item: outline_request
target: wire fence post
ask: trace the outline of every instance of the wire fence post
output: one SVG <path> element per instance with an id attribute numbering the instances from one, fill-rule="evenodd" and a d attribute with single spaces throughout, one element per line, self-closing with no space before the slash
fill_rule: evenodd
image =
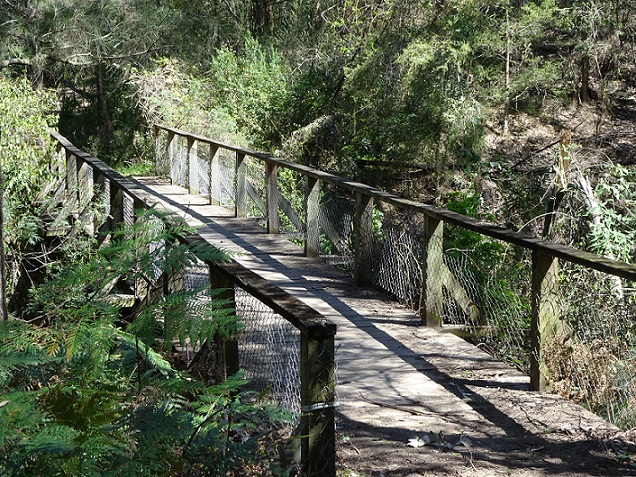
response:
<path id="1" fill-rule="evenodd" d="M 209 174 L 208 174 L 210 186 L 209 185 L 210 195 L 210 204 L 216 206 L 221 205 L 221 191 L 222 189 L 221 184 L 222 178 L 221 173 L 220 154 L 218 146 L 211 143 L 209 151 Z"/>
<path id="2" fill-rule="evenodd" d="M 440 328 L 442 324 L 443 298 L 443 278 L 442 274 L 443 260 L 443 221 L 425 214 L 424 218 L 423 259 L 422 276 L 420 298 L 420 315 L 422 318 L 422 324 L 429 327 Z"/>
<path id="3" fill-rule="evenodd" d="M 165 148 L 164 156 L 166 161 L 166 165 L 168 169 L 170 178 L 172 183 L 174 184 L 173 172 L 173 166 L 175 159 L 175 150 L 176 142 L 175 140 L 176 136 L 173 131 L 168 131 L 168 135 L 166 143 Z"/>
<path id="4" fill-rule="evenodd" d="M 306 210 L 306 226 L 305 255 L 308 257 L 318 257 L 320 252 L 319 247 L 319 206 L 321 181 L 307 175 L 305 204 Z"/>
<path id="5" fill-rule="evenodd" d="M 558 259 L 552 256 L 533 251 L 532 256 L 532 283 L 531 291 L 532 295 L 531 328 L 531 369 L 530 373 L 532 390 L 542 391 L 547 388 L 549 379 L 545 356 L 545 345 L 556 336 L 562 327 L 557 301 L 557 285 Z"/>
<path id="6" fill-rule="evenodd" d="M 110 207 L 109 230 L 112 234 L 119 226 L 125 222 L 124 201 L 124 191 L 115 183 L 110 180 Z"/>
<path id="7" fill-rule="evenodd" d="M 279 204 L 278 179 L 278 166 L 272 163 L 268 162 L 265 164 L 266 186 L 267 212 L 267 228 L 269 234 L 279 234 L 279 221 L 278 208 Z"/>
<path id="8" fill-rule="evenodd" d="M 77 158 L 70 151 L 66 150 L 66 179 L 67 203 L 73 205 L 77 203 L 78 197 L 77 165 Z"/>
<path id="9" fill-rule="evenodd" d="M 373 213 L 374 201 L 372 197 L 358 192 L 355 192 L 354 232 L 355 236 L 354 249 L 354 257 L 355 261 L 354 270 L 354 278 L 358 284 L 371 284 L 373 281 L 372 273 L 373 253 Z"/>
<path id="10" fill-rule="evenodd" d="M 192 177 L 194 167 L 193 166 L 197 160 L 197 142 L 191 137 L 187 137 L 187 159 L 185 179 L 186 182 L 185 187 L 189 192 L 191 194 L 198 194 L 199 192 L 197 188 L 198 184 L 196 184 Z"/>
<path id="11" fill-rule="evenodd" d="M 336 450 L 335 445 L 335 375 L 334 344 L 335 324 L 332 333 L 325 335 L 324 328 L 319 329 L 320 333 L 313 333 L 310 327 L 307 333 L 301 333 L 301 354 L 300 358 L 302 429 L 301 456 L 304 474 L 309 477 L 335 477 Z"/>
<path id="12" fill-rule="evenodd" d="M 215 341 L 217 352 L 217 362 L 219 378 L 223 380 L 237 373 L 240 368 L 238 340 L 234 337 L 224 338 L 217 333 L 215 336 Z M 225 301 L 225 307 L 232 309 L 235 314 L 236 308 L 236 296 L 234 283 L 224 275 L 220 273 L 213 265 L 209 265 L 209 276 L 210 288 L 214 290 L 223 290 L 214 296 L 221 300 Z"/>
<path id="13" fill-rule="evenodd" d="M 236 182 L 235 213 L 235 217 L 247 217 L 247 166 L 244 153 L 236 152 Z"/>

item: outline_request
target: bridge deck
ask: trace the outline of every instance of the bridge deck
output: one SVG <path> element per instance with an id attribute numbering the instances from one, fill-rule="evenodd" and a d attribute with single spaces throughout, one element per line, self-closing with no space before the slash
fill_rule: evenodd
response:
<path id="1" fill-rule="evenodd" d="M 206 198 L 189 195 L 184 189 L 147 178 L 138 178 L 139 183 L 171 209 L 186 217 L 190 224 L 201 227 L 198 233 L 218 247 L 233 252 L 237 261 L 301 299 L 337 324 L 338 427 L 339 469 L 348 468 L 362 475 L 396 475 L 400 476 L 451 475 L 491 476 L 496 475 L 534 476 L 553 475 L 636 475 L 636 470 L 617 461 L 610 445 L 617 429 L 584 409 L 555 395 L 529 392 L 527 377 L 453 335 L 418 326 L 419 318 L 377 290 L 357 287 L 350 277 L 320 260 L 304 257 L 301 249 L 281 236 L 269 235 L 254 220 L 233 218 L 232 211 L 206 204 Z"/>

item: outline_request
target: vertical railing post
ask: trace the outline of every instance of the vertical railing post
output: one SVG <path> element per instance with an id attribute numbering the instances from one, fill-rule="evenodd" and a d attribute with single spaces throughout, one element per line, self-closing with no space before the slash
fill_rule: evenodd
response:
<path id="1" fill-rule="evenodd" d="M 209 144 L 209 156 L 206 165 L 205 177 L 208 182 L 207 185 L 207 189 L 209 200 L 210 205 L 219 205 L 213 203 L 213 185 L 212 178 L 213 180 L 212 172 L 214 159 L 216 155 L 218 148 L 215 144 Z"/>
<path id="2" fill-rule="evenodd" d="M 166 167 L 172 184 L 174 184 L 174 179 L 175 171 L 173 170 L 175 159 L 175 148 L 176 144 L 175 137 L 175 133 L 169 130 L 166 144 L 165 148 L 165 152 L 164 156 L 166 161 Z"/>
<path id="3" fill-rule="evenodd" d="M 335 404 L 334 343 L 335 325 L 333 325 L 333 333 L 326 333 L 322 328 L 320 334 L 315 335 L 309 330 L 309 334 L 301 333 L 301 355 L 300 359 L 301 375 L 301 395 L 302 427 L 301 456 L 304 475 L 311 477 L 335 477 Z"/>
<path id="4" fill-rule="evenodd" d="M 110 230 L 110 221 L 108 217 L 110 216 L 110 200 L 104 200 L 105 210 L 101 211 L 105 214 L 106 220 L 99 214 L 94 217 L 93 226 L 98 245 L 101 245 L 107 237 Z M 98 169 L 94 169 L 93 174 L 94 194 L 101 198 L 110 197 L 110 182 Z"/>
<path id="5" fill-rule="evenodd" d="M 279 217 L 278 212 L 279 202 L 278 179 L 278 165 L 266 161 L 265 167 L 266 183 L 267 215 L 267 228 L 269 234 L 279 234 Z"/>
<path id="6" fill-rule="evenodd" d="M 163 152 L 161 149 L 161 129 L 158 125 L 154 124 L 153 127 L 154 147 L 155 155 L 155 168 L 156 172 L 159 176 L 163 176 L 164 172 L 161 166 L 164 159 L 162 156 Z"/>
<path id="7" fill-rule="evenodd" d="M 78 212 L 80 222 L 84 224 L 87 233 L 92 236 L 96 232 L 92 222 L 88 223 L 87 221 L 87 217 L 89 213 L 89 206 L 94 195 L 93 188 L 93 178 L 91 173 L 89 164 L 81 159 L 76 158 L 78 191 Z"/>
<path id="8" fill-rule="evenodd" d="M 235 208 L 235 217 L 247 217 L 247 166 L 244 153 L 236 152 L 236 169 Z"/>
<path id="9" fill-rule="evenodd" d="M 210 205 L 221 205 L 221 194 L 222 188 L 221 184 L 222 178 L 221 173 L 220 154 L 218 146 L 210 143 L 209 160 L 209 171 L 208 175 L 210 183 Z"/>
<path id="10" fill-rule="evenodd" d="M 189 191 L 190 194 L 198 194 L 198 182 L 194 176 L 196 176 L 196 171 L 199 167 L 195 167 L 198 160 L 197 155 L 197 143 L 192 137 L 188 136 L 187 139 L 187 149 L 186 172 L 185 176 L 186 180 L 185 188 Z"/>
<path id="11" fill-rule="evenodd" d="M 66 150 L 66 186 L 67 200 L 72 204 L 76 203 L 78 198 L 77 169 L 77 158 L 73 154 Z"/>
<path id="12" fill-rule="evenodd" d="M 371 284 L 373 279 L 372 274 L 373 252 L 373 213 L 374 201 L 372 197 L 362 193 L 356 192 L 355 197 L 354 230 L 355 235 L 354 244 L 354 278 L 358 284 Z"/>
<path id="13" fill-rule="evenodd" d="M 238 372 L 240 368 L 238 340 L 234 337 L 222 337 L 217 333 L 215 336 L 215 341 L 217 352 L 217 365 L 220 379 L 224 380 Z M 225 307 L 236 311 L 236 296 L 234 283 L 210 264 L 209 271 L 210 288 L 214 290 L 223 290 L 214 296 L 226 302 Z"/>
<path id="14" fill-rule="evenodd" d="M 442 289 L 443 285 L 442 271 L 443 259 L 443 221 L 429 216 L 424 216 L 424 236 L 422 240 L 423 250 L 423 258 L 422 277 L 420 297 L 420 315 L 422 319 L 422 324 L 429 327 L 440 328 L 442 325 L 443 293 Z"/>
<path id="15" fill-rule="evenodd" d="M 110 187 L 110 213 L 109 228 L 111 233 L 115 231 L 125 222 L 124 207 L 124 194 L 122 189 L 113 181 L 109 181 Z"/>
<path id="16" fill-rule="evenodd" d="M 306 215 L 306 226 L 305 255 L 308 257 L 319 257 L 319 204 L 321 181 L 310 176 L 306 176 L 306 195 L 305 199 Z"/>
<path id="17" fill-rule="evenodd" d="M 542 391 L 548 388 L 549 376 L 545 359 L 545 350 L 546 344 L 553 340 L 562 328 L 557 298 L 557 285 L 558 259 L 552 256 L 533 251 L 532 258 L 532 281 L 531 340 L 531 390 Z"/>

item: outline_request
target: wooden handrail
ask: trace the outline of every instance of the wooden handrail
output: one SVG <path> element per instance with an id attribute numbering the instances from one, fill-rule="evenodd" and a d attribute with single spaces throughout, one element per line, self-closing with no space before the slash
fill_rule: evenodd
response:
<path id="1" fill-rule="evenodd" d="M 236 215 L 245 213 L 244 195 L 245 183 L 245 158 L 249 157 L 265 163 L 268 208 L 267 215 L 269 233 L 277 233 L 278 209 L 281 203 L 277 190 L 276 175 L 267 171 L 287 168 L 306 177 L 306 193 L 304 206 L 307 218 L 305 252 L 309 257 L 318 255 L 319 190 L 322 182 L 350 193 L 355 200 L 353 240 L 354 277 L 361 284 L 372 282 L 373 278 L 369 271 L 373 250 L 370 238 L 374 232 L 372 216 L 375 203 L 382 202 L 421 218 L 421 234 L 417 237 L 421 247 L 421 278 L 418 309 L 423 324 L 438 328 L 443 327 L 444 294 L 442 288 L 458 282 L 442 277 L 444 268 L 443 233 L 444 225 L 449 224 L 529 250 L 532 256 L 531 279 L 531 325 L 530 329 L 531 369 L 531 387 L 542 390 L 547 384 L 547 367 L 544 359 L 545 349 L 549 340 L 563 330 L 556 292 L 558 285 L 558 260 L 562 260 L 631 281 L 636 282 L 636 266 L 592 253 L 505 228 L 442 208 L 406 199 L 371 186 L 263 153 L 230 145 L 163 125 L 154 125 L 155 140 L 159 141 L 161 130 L 168 132 L 168 147 L 164 150 L 170 159 L 174 159 L 173 141 L 179 136 L 187 138 L 189 150 L 194 142 L 208 143 L 211 150 L 225 149 L 236 153 L 236 194 L 234 198 Z M 452 294 L 452 296 L 468 296 L 465 292 Z"/>
<path id="2" fill-rule="evenodd" d="M 396 207 L 404 211 L 422 214 L 468 230 L 540 253 L 558 258 L 602 272 L 618 276 L 630 281 L 636 281 L 636 266 L 592 253 L 530 235 L 517 232 L 488 222 L 475 219 L 450 210 L 402 198 L 398 196 L 362 183 L 357 182 L 290 161 L 245 148 L 233 146 L 201 136 L 192 134 L 160 124 L 156 127 L 183 137 L 202 142 L 258 159 L 270 164 L 287 168 L 311 178 L 325 182 L 355 193 L 361 194 Z"/>

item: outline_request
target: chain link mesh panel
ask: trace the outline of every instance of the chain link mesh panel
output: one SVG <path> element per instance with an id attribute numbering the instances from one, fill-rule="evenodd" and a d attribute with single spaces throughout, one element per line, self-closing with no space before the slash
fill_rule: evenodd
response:
<path id="1" fill-rule="evenodd" d="M 236 314 L 244 325 L 244 329 L 238 339 L 239 347 L 239 365 L 249 381 L 244 388 L 256 391 L 291 413 L 293 425 L 297 424 L 300 414 L 300 332 L 294 326 L 256 298 L 239 287 L 233 287 L 236 306 Z M 184 286 L 186 290 L 196 290 L 209 285 L 209 268 L 205 263 L 199 262 L 186 268 L 184 275 Z M 195 313 L 204 305 L 209 306 L 213 299 L 205 291 L 193 296 L 187 305 L 188 313 Z"/>
<path id="2" fill-rule="evenodd" d="M 170 178 L 173 184 L 188 188 L 189 176 L 187 138 L 178 135 L 173 138 L 170 147 L 172 151 L 170 155 Z"/>
<path id="3" fill-rule="evenodd" d="M 224 149 L 219 149 L 212 162 L 211 173 L 212 197 L 219 205 L 226 206 L 234 206 L 236 183 L 235 185 L 236 172 L 236 156 L 234 152 Z"/>
<path id="4" fill-rule="evenodd" d="M 557 296 L 562 327 L 546 345 L 545 354 L 548 374 L 555 390 L 561 394 L 585 406 L 622 428 L 630 428 L 636 425 L 636 326 L 633 319 L 636 313 L 636 303 L 634 299 L 634 290 L 620 278 L 568 263 L 560 263 Z"/>
<path id="5" fill-rule="evenodd" d="M 235 290 L 237 315 L 241 317 L 245 328 L 239 340 L 239 361 L 241 369 L 245 370 L 251 388 L 261 393 L 268 393 L 272 401 L 289 411 L 297 418 L 300 414 L 300 332 L 290 323 L 254 297 L 237 287 Z"/>
<path id="6" fill-rule="evenodd" d="M 355 202 L 351 196 L 342 196 L 327 192 L 323 194 L 320 200 L 318 213 L 319 247 L 320 255 L 324 256 L 328 262 L 349 271 L 353 271 L 354 256 L 353 239 L 353 222 L 355 210 Z"/>

